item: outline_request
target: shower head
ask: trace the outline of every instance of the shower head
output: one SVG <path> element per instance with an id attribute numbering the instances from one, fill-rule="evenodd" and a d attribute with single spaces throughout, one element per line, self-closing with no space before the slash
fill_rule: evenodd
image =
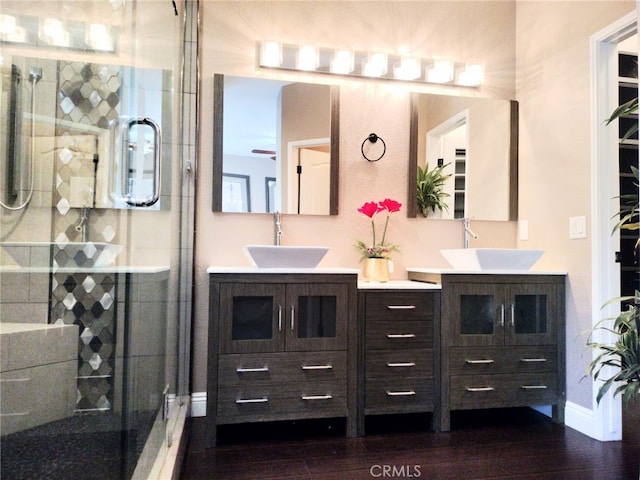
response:
<path id="1" fill-rule="evenodd" d="M 35 83 L 37 83 L 42 77 L 42 68 L 33 66 L 29 68 L 29 76 L 31 81 Z"/>

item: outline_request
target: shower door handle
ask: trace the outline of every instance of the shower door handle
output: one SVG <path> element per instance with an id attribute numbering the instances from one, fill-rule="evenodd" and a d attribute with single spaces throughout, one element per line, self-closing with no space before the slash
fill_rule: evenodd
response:
<path id="1" fill-rule="evenodd" d="M 158 124 L 149 118 L 131 118 L 124 124 L 122 139 L 122 156 L 124 160 L 124 164 L 122 169 L 121 182 L 122 191 L 128 205 L 135 207 L 148 207 L 153 205 L 159 200 L 160 194 L 161 164 L 161 130 Z M 141 125 L 151 128 L 153 135 L 153 193 L 149 196 L 145 198 L 135 198 L 133 195 L 130 174 L 132 170 L 132 158 L 136 157 L 135 153 L 141 144 L 144 149 L 144 139 L 142 142 L 138 139 L 137 143 L 131 141 L 131 131 L 133 126 Z"/>

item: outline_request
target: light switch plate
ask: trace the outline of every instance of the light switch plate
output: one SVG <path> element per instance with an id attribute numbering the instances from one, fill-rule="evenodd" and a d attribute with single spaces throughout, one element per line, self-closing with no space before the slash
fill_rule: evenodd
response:
<path id="1" fill-rule="evenodd" d="M 574 217 L 569 217 L 569 239 L 582 239 L 587 237 L 586 226 L 586 216 L 578 216 Z"/>

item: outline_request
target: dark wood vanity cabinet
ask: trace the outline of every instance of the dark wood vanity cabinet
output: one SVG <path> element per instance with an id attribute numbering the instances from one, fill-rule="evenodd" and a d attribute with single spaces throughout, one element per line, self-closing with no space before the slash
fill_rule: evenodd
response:
<path id="1" fill-rule="evenodd" d="M 391 289 L 363 289 L 359 291 L 360 361 L 360 377 L 359 382 L 360 402 L 358 428 L 360 434 L 364 436 L 365 416 L 369 415 L 434 412 L 434 429 L 438 423 L 435 418 L 438 412 L 439 348 L 436 340 L 439 329 L 440 299 L 440 290 L 409 290 Z"/>
<path id="2" fill-rule="evenodd" d="M 207 402 L 208 443 L 215 446 L 216 426 L 222 424 L 328 417 L 347 417 L 347 435 L 356 435 L 356 328 L 357 274 L 220 273 L 210 274 L 209 351 Z"/>
<path id="3" fill-rule="evenodd" d="M 530 275 L 451 274 L 442 276 L 442 393 L 441 430 L 450 430 L 450 411 L 455 410 L 525 406 L 552 405 L 554 419 L 562 424 L 564 417 L 565 387 L 565 360 L 564 275 Z"/>

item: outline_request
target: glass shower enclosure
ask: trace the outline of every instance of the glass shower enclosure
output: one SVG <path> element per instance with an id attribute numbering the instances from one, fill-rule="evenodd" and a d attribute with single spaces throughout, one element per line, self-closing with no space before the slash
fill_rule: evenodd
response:
<path id="1" fill-rule="evenodd" d="M 182 302 L 189 284 L 185 279 L 184 224 L 189 222 L 184 200 L 182 105 L 184 69 L 185 1 L 166 0 L 68 0 L 46 1 L 0 0 L 0 453 L 3 478 L 75 478 L 122 479 L 155 477 L 172 438 L 172 415 L 180 408 L 186 387 L 187 322 Z"/>

